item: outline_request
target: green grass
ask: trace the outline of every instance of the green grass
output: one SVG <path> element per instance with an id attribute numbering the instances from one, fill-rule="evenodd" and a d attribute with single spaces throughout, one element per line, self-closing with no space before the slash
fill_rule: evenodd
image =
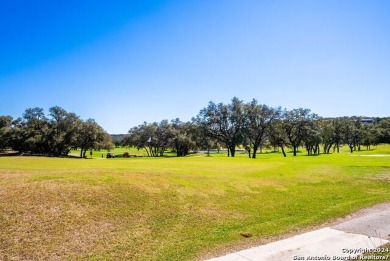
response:
<path id="1" fill-rule="evenodd" d="M 124 152 L 128 152 L 131 155 L 143 156 L 147 156 L 147 154 L 145 150 L 143 149 L 137 150 L 136 148 L 122 147 L 115 147 L 114 149 L 110 150 L 112 152 L 119 156 L 119 155 L 123 155 Z M 108 151 L 106 150 L 93 150 L 92 158 L 101 158 L 102 154 L 104 159 L 105 158 Z M 70 154 L 75 156 L 79 156 L 80 154 L 80 150 L 71 150 Z M 91 152 L 87 151 L 86 155 L 89 159 L 90 157 L 90 153 Z"/>
<path id="2" fill-rule="evenodd" d="M 381 259 L 384 260 L 389 260 L 390 254 L 390 243 L 387 244 L 382 246 L 378 246 L 374 251 L 365 253 L 363 256 L 368 256 L 368 258 L 371 258 L 366 260 L 376 260 L 373 258 L 370 257 L 372 256 L 378 256 L 387 257 L 387 259 Z M 361 260 L 364 260 L 362 256 Z"/>
<path id="3" fill-rule="evenodd" d="M 141 149 L 139 150 L 135 148 L 125 147 L 115 147 L 109 151 L 105 150 L 93 150 L 92 153 L 92 158 L 105 158 L 108 152 L 112 152 L 119 158 L 123 156 L 123 153 L 128 152 L 131 157 L 133 156 L 142 157 L 146 157 L 148 156 L 146 151 L 144 150 L 146 149 Z M 74 149 L 70 151 L 70 155 L 73 156 L 79 156 L 80 154 L 80 149 Z M 177 155 L 174 152 L 170 151 L 166 151 L 164 154 L 165 157 L 173 157 Z M 86 151 L 88 152 L 86 154 L 87 158 L 91 158 L 90 151 Z"/>
<path id="4" fill-rule="evenodd" d="M 390 154 L 390 145 L 382 145 L 367 151 L 355 152 L 352 157 L 344 147 L 340 154 L 305 156 L 304 150 L 299 156 L 283 158 L 279 153 L 260 153 L 257 160 L 248 159 L 245 154 L 238 154 L 236 158 L 228 158 L 222 153 L 209 156 L 200 155 L 181 158 L 171 157 L 165 158 L 91 159 L 28 157 L 0 157 L 0 260 L 15 259 L 61 259 L 70 260 L 79 259 L 98 260 L 117 259 L 140 260 L 187 260 L 196 259 L 239 245 L 245 246 L 253 242 L 318 225 L 364 207 L 390 200 L 390 157 L 382 155 Z M 244 231 L 253 236 L 246 239 L 239 234 Z"/>

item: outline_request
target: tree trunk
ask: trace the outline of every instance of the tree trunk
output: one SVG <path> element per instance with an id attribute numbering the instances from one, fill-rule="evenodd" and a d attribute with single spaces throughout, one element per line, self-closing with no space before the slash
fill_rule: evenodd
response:
<path id="1" fill-rule="evenodd" d="M 281 147 L 282 151 L 284 157 L 286 157 L 286 152 L 285 154 L 284 146 L 283 145 L 279 146 Z"/>
<path id="2" fill-rule="evenodd" d="M 296 156 L 297 151 L 297 147 L 295 146 L 293 146 L 293 156 Z"/>
<path id="3" fill-rule="evenodd" d="M 234 145 L 230 147 L 231 153 L 231 157 L 235 157 L 235 146 Z"/>
<path id="4" fill-rule="evenodd" d="M 144 148 L 147 153 L 147 156 L 150 157 L 150 153 L 149 152 L 148 147 L 145 146 Z"/>
<path id="5" fill-rule="evenodd" d="M 256 157 L 257 152 L 257 148 L 255 145 L 254 147 L 252 155 L 252 158 L 255 159 Z"/>

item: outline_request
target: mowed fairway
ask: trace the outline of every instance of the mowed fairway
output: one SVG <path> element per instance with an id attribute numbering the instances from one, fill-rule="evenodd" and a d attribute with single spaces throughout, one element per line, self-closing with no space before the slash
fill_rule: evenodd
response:
<path id="1" fill-rule="evenodd" d="M 377 146 L 371 151 L 356 152 L 353 157 L 344 151 L 339 154 L 312 156 L 283 157 L 279 154 L 260 154 L 256 160 L 249 159 L 244 155 L 234 158 L 218 156 L 194 156 L 182 158 L 80 159 L 33 157 L 0 157 L 0 260 L 77 260 L 81 259 L 96 260 L 186 260 L 199 259 L 233 247 L 242 246 L 271 237 L 317 225 L 373 204 L 390 200 L 390 146 Z M 245 238 L 239 234 L 243 231 L 251 233 L 253 237 Z"/>

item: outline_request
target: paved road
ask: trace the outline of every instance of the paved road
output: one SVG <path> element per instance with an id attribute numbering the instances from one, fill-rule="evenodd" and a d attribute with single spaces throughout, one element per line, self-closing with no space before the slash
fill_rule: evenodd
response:
<path id="1" fill-rule="evenodd" d="M 385 239 L 390 239 L 390 204 L 387 204 L 387 208 L 384 208 L 380 211 L 372 212 L 360 217 L 354 218 L 354 219 L 340 224 L 332 227 L 335 229 L 343 231 L 349 233 L 360 234 L 372 237 L 384 238 Z"/>
<path id="2" fill-rule="evenodd" d="M 350 260 L 360 255 L 363 250 L 375 248 L 390 242 L 390 203 L 385 203 L 366 209 L 359 211 L 339 224 L 334 225 L 298 235 L 282 240 L 240 251 L 208 260 L 209 261 L 281 261 L 304 260 Z"/>

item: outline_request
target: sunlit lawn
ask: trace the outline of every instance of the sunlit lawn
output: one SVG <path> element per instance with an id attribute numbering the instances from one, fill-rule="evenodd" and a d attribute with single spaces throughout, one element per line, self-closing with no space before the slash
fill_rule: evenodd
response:
<path id="1" fill-rule="evenodd" d="M 131 158 L 103 159 L 98 155 L 96 159 L 51 158 L 39 157 L 0 157 L 0 260 L 63 259 L 69 260 L 80 259 L 105 260 L 109 259 L 150 260 L 184 260 L 201 258 L 237 246 L 312 226 L 318 225 L 357 209 L 390 200 L 390 145 L 374 147 L 369 151 L 355 152 L 353 157 L 345 149 L 340 154 L 305 156 L 304 150 L 299 156 L 283 158 L 279 153 L 258 154 L 258 159 L 248 159 L 244 153 L 235 158 L 228 158 L 222 154 L 202 155 L 179 158 Z M 253 237 L 245 238 L 239 234 L 243 231 L 251 233 Z"/>

